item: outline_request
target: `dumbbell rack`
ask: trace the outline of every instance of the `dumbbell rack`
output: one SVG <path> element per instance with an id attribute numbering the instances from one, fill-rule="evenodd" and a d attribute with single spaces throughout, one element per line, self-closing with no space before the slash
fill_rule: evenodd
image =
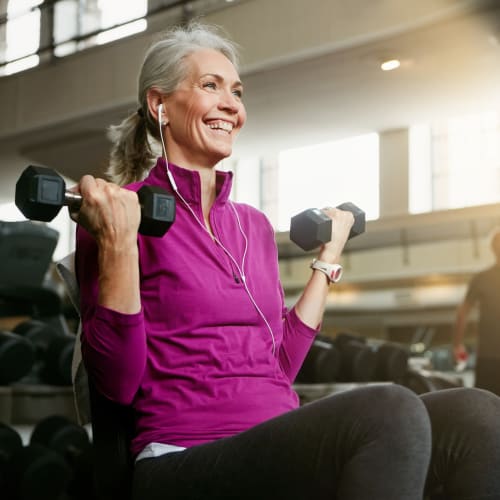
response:
<path id="1" fill-rule="evenodd" d="M 55 283 L 49 279 L 53 253 L 60 235 L 57 231 L 42 224 L 29 221 L 11 222 L 0 221 L 0 318 L 4 318 L 1 329 L 10 331 L 16 322 L 28 318 L 41 320 L 63 334 L 71 336 L 66 318 L 63 314 L 63 301 Z M 34 425 L 40 418 L 57 412 L 74 420 L 75 412 L 71 387 L 46 385 L 20 379 L 0 387 L 0 421 L 14 425 Z"/>
<path id="2" fill-rule="evenodd" d="M 8 424 L 19 425 L 33 425 L 41 418 L 54 414 L 65 416 L 73 420 L 76 420 L 73 397 L 72 387 L 61 387 L 35 384 L 31 385 L 19 384 L 14 384 L 11 386 L 0 386 L 0 421 Z"/>

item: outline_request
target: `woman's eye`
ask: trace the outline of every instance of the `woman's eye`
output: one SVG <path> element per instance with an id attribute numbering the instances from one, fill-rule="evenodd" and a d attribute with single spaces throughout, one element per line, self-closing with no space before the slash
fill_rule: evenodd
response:
<path id="1" fill-rule="evenodd" d="M 233 95 L 234 95 L 239 98 L 241 99 L 243 95 L 243 94 L 242 90 L 238 89 L 234 89 L 236 90 L 233 90 Z"/>
<path id="2" fill-rule="evenodd" d="M 215 82 L 207 82 L 203 84 L 204 89 L 205 88 L 208 88 L 214 90 L 218 87 L 217 86 Z"/>

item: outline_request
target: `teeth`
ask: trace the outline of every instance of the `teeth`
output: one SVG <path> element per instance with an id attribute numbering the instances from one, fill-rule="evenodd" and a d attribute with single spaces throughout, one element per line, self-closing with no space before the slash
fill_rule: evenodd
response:
<path id="1" fill-rule="evenodd" d="M 218 129 L 223 130 L 227 132 L 231 132 L 233 128 L 233 126 L 231 123 L 223 121 L 219 121 L 215 122 L 212 122 L 207 125 L 212 129 L 216 130 Z"/>

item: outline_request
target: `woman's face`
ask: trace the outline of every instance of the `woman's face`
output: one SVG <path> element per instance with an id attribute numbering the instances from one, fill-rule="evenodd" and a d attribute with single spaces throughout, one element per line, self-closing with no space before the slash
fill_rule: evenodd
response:
<path id="1" fill-rule="evenodd" d="M 246 113 L 242 100 L 242 85 L 235 67 L 221 52 L 210 49 L 195 51 L 185 59 L 187 75 L 174 92 L 163 99 L 163 103 L 167 122 L 165 129 L 168 156 L 170 161 L 184 167 L 211 167 L 231 154 L 234 139 L 246 120 Z"/>

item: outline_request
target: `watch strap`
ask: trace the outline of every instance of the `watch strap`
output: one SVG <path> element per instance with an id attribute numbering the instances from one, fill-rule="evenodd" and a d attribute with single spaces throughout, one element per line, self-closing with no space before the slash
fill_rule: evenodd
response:
<path id="1" fill-rule="evenodd" d="M 314 258 L 310 265 L 311 269 L 320 271 L 326 275 L 330 283 L 332 282 L 336 283 L 341 279 L 343 270 L 342 266 L 339 264 L 330 264 L 323 261 Z"/>

